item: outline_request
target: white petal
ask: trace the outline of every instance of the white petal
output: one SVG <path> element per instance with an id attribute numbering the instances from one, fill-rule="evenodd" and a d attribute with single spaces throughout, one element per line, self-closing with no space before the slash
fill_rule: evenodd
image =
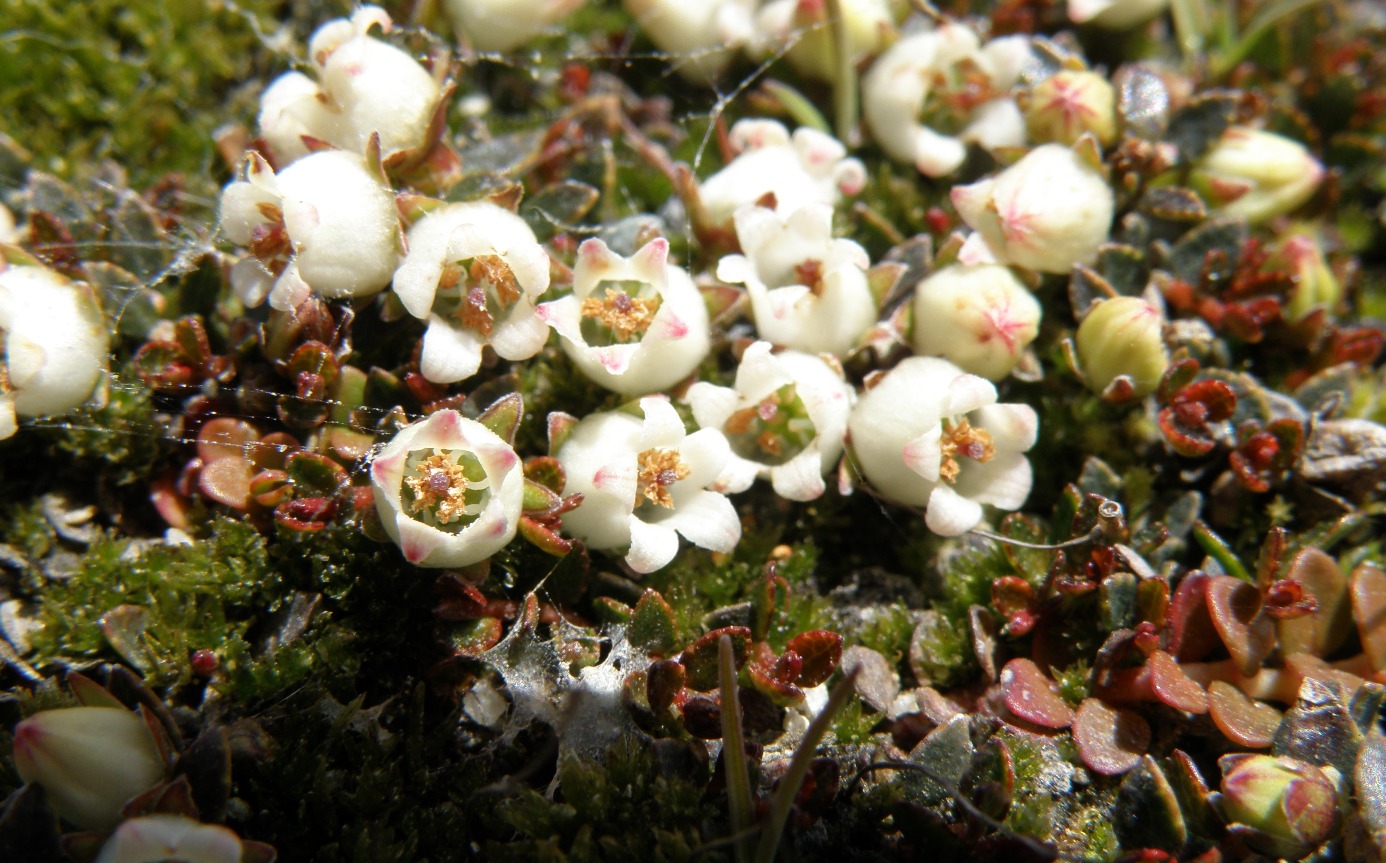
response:
<path id="1" fill-rule="evenodd" d="M 958 536 L 975 527 L 980 523 L 982 516 L 981 504 L 961 496 L 951 487 L 945 484 L 940 484 L 934 488 L 929 498 L 926 513 L 926 526 L 935 533 L 944 536 Z"/>
<path id="2" fill-rule="evenodd" d="M 269 293 L 268 299 L 271 307 L 280 311 L 292 311 L 308 299 L 312 291 L 311 287 L 300 277 L 298 269 L 294 263 L 290 263 L 275 282 Z"/>
<path id="3" fill-rule="evenodd" d="M 1001 451 L 1025 452 L 1032 448 L 1037 440 L 1038 420 L 1036 412 L 1029 405 L 1009 403 L 984 406 L 973 413 L 973 418 L 976 426 L 987 430 L 992 436 L 994 445 Z"/>
<path id="4" fill-rule="evenodd" d="M 736 409 L 739 402 L 738 393 L 731 388 L 718 386 L 707 382 L 699 381 L 689 387 L 685 399 L 691 408 L 695 420 L 700 428 L 722 428 L 727 420 Z"/>
<path id="5" fill-rule="evenodd" d="M 725 494 L 732 494 L 744 491 L 750 487 L 761 473 L 763 466 L 755 462 L 730 453 L 725 465 L 721 473 L 714 482 L 708 486 L 711 490 Z"/>
<path id="6" fill-rule="evenodd" d="M 430 322 L 424 337 L 419 369 L 427 380 L 444 384 L 464 380 L 474 375 L 479 368 L 482 355 L 482 341 L 473 331 L 453 326 L 435 315 L 430 317 Z"/>
<path id="7" fill-rule="evenodd" d="M 427 318 L 434 301 L 438 284 L 442 274 L 442 261 L 438 259 L 424 259 L 424 255 L 416 254 L 407 255 L 402 265 L 396 270 L 393 279 L 393 289 L 407 311 L 414 317 L 422 319 Z"/>
<path id="8" fill-rule="evenodd" d="M 677 553 L 679 542 L 675 530 L 665 524 L 650 524 L 631 514 L 630 519 L 631 546 L 624 560 L 638 573 L 648 573 L 660 569 L 669 563 Z"/>
<path id="9" fill-rule="evenodd" d="M 641 450 L 659 447 L 677 447 L 684 441 L 685 429 L 682 420 L 670 402 L 665 398 L 657 396 L 641 398 L 640 403 L 644 416 L 639 445 Z"/>
<path id="10" fill-rule="evenodd" d="M 779 360 L 773 355 L 771 342 L 761 340 L 751 344 L 744 352 L 735 378 L 735 389 L 749 402 L 757 402 L 784 386 L 793 382 L 793 377 Z"/>
<path id="11" fill-rule="evenodd" d="M 526 305 L 523 309 L 518 306 L 503 320 L 494 327 L 489 343 L 503 359 L 515 361 L 527 359 L 538 353 L 543 347 L 548 337 L 549 325 Z"/>
<path id="12" fill-rule="evenodd" d="M 679 454 L 682 461 L 689 467 L 690 471 L 686 478 L 678 483 L 675 487 L 702 488 L 713 482 L 723 471 L 730 454 L 730 445 L 722 431 L 712 428 L 703 428 L 683 438 L 679 448 Z"/>
<path id="13" fill-rule="evenodd" d="M 773 488 L 777 494 L 789 500 L 798 501 L 811 501 L 821 496 L 826 489 L 822 474 L 822 460 L 816 446 L 810 446 L 789 461 L 771 469 L 770 474 Z"/>
<path id="14" fill-rule="evenodd" d="M 716 271 L 716 279 L 729 284 L 744 284 L 757 277 L 754 266 L 744 255 L 725 255 L 719 260 Z"/>
<path id="15" fill-rule="evenodd" d="M 961 472 L 956 487 L 957 491 L 981 503 L 989 504 L 1008 511 L 1019 509 L 1027 498 L 1033 483 L 1032 468 L 1027 458 L 1019 453 L 1006 453 L 1002 452 L 985 464 L 967 464 Z"/>
<path id="16" fill-rule="evenodd" d="M 556 300 L 540 304 L 536 310 L 536 314 L 563 337 L 578 346 L 586 348 L 586 343 L 581 334 L 580 328 L 581 316 L 581 305 L 579 299 L 572 294 Z"/>
<path id="17" fill-rule="evenodd" d="M 997 396 L 995 386 L 990 382 L 976 375 L 962 373 L 950 382 L 947 395 L 943 407 L 944 416 L 956 416 L 968 413 L 996 402 Z"/>
<path id="18" fill-rule="evenodd" d="M 923 434 L 909 442 L 904 448 L 903 457 L 906 467 L 930 482 L 939 482 L 942 459 L 941 441 L 942 431 L 941 425 L 936 425 Z"/>
<path id="19" fill-rule="evenodd" d="M 256 308 L 264 302 L 274 283 L 274 276 L 257 258 L 247 257 L 233 266 L 230 275 L 230 280 L 234 293 L 247 308 Z"/>
<path id="20" fill-rule="evenodd" d="M 684 500 L 678 501 L 672 514 L 665 518 L 660 524 L 672 527 L 697 546 L 714 551 L 727 552 L 733 550 L 741 535 L 741 524 L 734 507 L 724 495 L 709 491 L 700 491 Z"/>

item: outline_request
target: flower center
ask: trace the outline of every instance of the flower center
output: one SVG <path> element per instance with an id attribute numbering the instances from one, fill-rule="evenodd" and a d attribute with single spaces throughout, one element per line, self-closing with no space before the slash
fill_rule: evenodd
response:
<path id="1" fill-rule="evenodd" d="M 461 327 L 474 331 L 484 338 L 489 337 L 497 319 L 522 297 L 523 293 L 510 266 L 499 255 L 479 255 L 472 259 L 445 267 L 439 285 L 439 291 L 451 294 L 455 288 L 459 301 L 454 314 Z"/>
<path id="2" fill-rule="evenodd" d="M 580 311 L 585 323 L 591 320 L 594 331 L 590 337 L 583 333 L 589 344 L 598 344 L 602 341 L 621 343 L 637 341 L 648 331 L 661 304 L 659 295 L 643 297 L 626 289 L 626 283 L 614 287 L 606 287 L 604 299 L 590 296 L 583 300 Z M 630 283 L 631 288 L 640 283 Z"/>
<path id="3" fill-rule="evenodd" d="M 816 430 L 803 402 L 798 396 L 794 384 L 786 384 L 757 403 L 734 412 L 723 426 L 734 453 L 744 458 L 773 466 L 785 463 L 804 450 L 815 436 Z"/>
<path id="4" fill-rule="evenodd" d="M 795 266 L 795 275 L 799 283 L 808 288 L 814 296 L 822 296 L 823 288 L 824 267 L 822 262 L 816 259 L 808 259 Z"/>
<path id="5" fill-rule="evenodd" d="M 963 418 L 954 423 L 945 422 L 940 444 L 942 455 L 939 472 L 942 479 L 950 484 L 955 482 L 960 472 L 960 466 L 957 461 L 957 457 L 965 457 L 981 463 L 989 462 L 995 455 L 995 448 L 991 434 L 984 429 L 971 427 L 967 419 Z"/>
<path id="6" fill-rule="evenodd" d="M 656 505 L 672 509 L 674 504 L 669 488 L 674 483 L 687 477 L 692 470 L 681 460 L 677 451 L 669 448 L 651 448 L 638 454 L 637 459 L 638 473 L 637 477 L 638 494 Z"/>
<path id="7" fill-rule="evenodd" d="M 463 527 L 471 522 L 482 510 L 489 495 L 489 480 L 479 462 L 468 453 L 449 452 L 443 453 L 434 450 L 432 455 L 414 454 L 409 461 L 406 468 L 410 471 L 404 481 L 411 499 L 408 503 L 411 512 L 425 522 L 440 526 Z"/>

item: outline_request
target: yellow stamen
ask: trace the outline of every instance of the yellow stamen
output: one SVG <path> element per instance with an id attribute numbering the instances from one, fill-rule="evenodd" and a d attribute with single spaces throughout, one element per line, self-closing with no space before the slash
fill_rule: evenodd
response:
<path id="1" fill-rule="evenodd" d="M 605 299 L 590 297 L 583 300 L 580 313 L 582 317 L 594 319 L 608 327 L 618 342 L 628 342 L 633 336 L 643 335 L 651 325 L 660 305 L 660 297 L 632 297 L 623 290 L 606 288 Z"/>
<path id="2" fill-rule="evenodd" d="M 638 493 L 655 504 L 668 508 L 673 508 L 673 499 L 668 487 L 674 483 L 687 477 L 692 470 L 681 461 L 676 450 L 664 448 L 652 448 L 642 452 L 637 456 L 638 464 Z"/>
<path id="3" fill-rule="evenodd" d="M 404 480 L 414 494 L 413 511 L 417 512 L 436 507 L 435 518 L 441 524 L 447 524 L 465 515 L 467 483 L 462 467 L 445 456 L 436 454 L 420 462 L 414 470 L 414 475 Z"/>
<path id="4" fill-rule="evenodd" d="M 469 274 L 475 283 L 483 285 L 488 282 L 495 290 L 498 300 L 503 307 L 507 307 L 521 298 L 522 292 L 511 267 L 498 255 L 482 255 L 474 258 L 469 269 Z"/>
<path id="5" fill-rule="evenodd" d="M 960 467 L 955 456 L 966 457 L 981 463 L 989 462 L 995 455 L 995 448 L 991 434 L 984 429 L 971 427 L 967 419 L 963 418 L 954 424 L 945 422 L 943 434 L 940 443 L 942 454 L 939 473 L 941 478 L 950 484 L 955 482 L 960 471 Z"/>

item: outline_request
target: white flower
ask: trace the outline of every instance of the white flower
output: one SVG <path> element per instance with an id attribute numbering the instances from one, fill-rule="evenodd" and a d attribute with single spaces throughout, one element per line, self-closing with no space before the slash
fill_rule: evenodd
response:
<path id="1" fill-rule="evenodd" d="M 718 264 L 717 277 L 726 283 L 746 285 L 759 335 L 770 342 L 799 350 L 845 355 L 877 320 L 878 310 L 867 279 L 868 254 L 854 241 L 832 238 L 832 208 L 825 204 L 809 204 L 787 215 L 758 206 L 747 206 L 736 211 L 734 221 L 743 255 L 725 255 Z"/>
<path id="2" fill-rule="evenodd" d="M 178 815 L 154 814 L 130 819 L 122 823 L 103 845 L 94 863 L 162 863 L 175 860 L 181 863 L 241 863 L 243 850 L 242 842 L 234 832 L 223 826 L 206 824 Z"/>
<path id="3" fill-rule="evenodd" d="M 14 764 L 23 781 L 41 783 L 55 812 L 83 830 L 106 829 L 120 821 L 121 808 L 127 800 L 156 786 L 165 778 L 165 765 L 152 733 L 138 714 L 120 707 L 86 706 L 40 711 L 17 725 L 14 738 Z"/>
<path id="4" fill-rule="evenodd" d="M 16 430 L 16 416 L 39 416 L 65 413 L 85 403 L 103 378 L 108 363 L 109 333 L 90 287 L 74 283 L 47 267 L 13 264 L 7 267 L 0 257 L 0 341 L 4 351 L 3 364 L 0 368 L 0 440 L 10 437 Z"/>
<path id="5" fill-rule="evenodd" d="M 1170 0 L 1068 0 L 1068 12 L 1070 20 L 1078 24 L 1090 23 L 1106 29 L 1128 29 L 1148 21 L 1160 14 L 1170 5 Z"/>
<path id="6" fill-rule="evenodd" d="M 1036 337 L 1042 313 L 1040 304 L 1008 267 L 997 264 L 954 265 L 939 270 L 917 285 L 914 299 L 912 345 L 917 354 L 942 356 L 969 373 L 995 381 L 1006 377 L 1019 361 L 1022 353 Z"/>
<path id="7" fill-rule="evenodd" d="M 572 295 L 538 306 L 538 314 L 562 336 L 564 351 L 587 377 L 609 390 L 631 396 L 646 394 L 668 387 L 691 374 L 710 350 L 708 311 L 688 272 L 667 262 L 668 241 L 657 237 L 627 259 L 612 252 L 601 239 L 589 239 L 579 247 Z"/>
<path id="8" fill-rule="evenodd" d="M 394 277 L 393 289 L 409 313 L 429 322 L 419 363 L 425 379 L 446 384 L 471 377 L 479 368 L 483 346 L 489 343 L 504 360 L 528 360 L 544 346 L 550 328 L 536 313 L 535 300 L 548 289 L 550 260 L 527 223 L 514 213 L 488 201 L 448 204 L 425 215 L 407 234 L 408 252 Z"/>
<path id="9" fill-rule="evenodd" d="M 1018 81 L 1023 65 L 1031 56 L 1028 38 L 1017 36 L 993 40 L 983 47 L 973 30 L 959 24 L 948 24 L 900 39 L 875 62 L 862 81 L 863 116 L 876 141 L 894 159 L 914 164 L 921 173 L 934 178 L 952 173 L 965 161 L 967 143 L 976 143 L 988 150 L 1004 147 L 1020 147 L 1026 142 L 1024 118 L 1008 91 Z"/>
<path id="10" fill-rule="evenodd" d="M 911 356 L 890 371 L 872 388 L 861 395 L 849 421 L 849 443 L 858 468 L 874 490 L 884 498 L 906 505 L 926 507 L 926 524 L 931 531 L 944 536 L 959 535 L 975 527 L 982 519 L 982 503 L 1013 511 L 1022 506 L 1032 486 L 1031 466 L 1023 454 L 1036 442 L 1038 420 L 1034 409 L 1024 404 L 996 404 L 996 387 L 982 378 L 965 373 L 944 359 Z"/>
<path id="11" fill-rule="evenodd" d="M 307 154 L 309 149 L 302 139 L 305 135 L 359 154 L 364 153 L 372 133 L 379 133 L 382 155 L 422 145 L 439 100 L 439 82 L 407 53 L 368 34 L 377 25 L 385 33 L 393 27 L 389 15 L 377 6 L 363 6 L 348 19 L 338 19 L 322 25 L 309 40 L 310 60 L 318 82 L 296 71 L 280 76 L 262 95 L 259 121 L 262 137 L 268 142 L 281 167 Z"/>
<path id="12" fill-rule="evenodd" d="M 765 55 L 785 51 L 788 61 L 800 74 L 826 81 L 832 80 L 837 68 L 836 52 L 826 4 L 820 0 L 770 0 L 756 15 L 755 52 Z M 896 33 L 895 3 L 890 0 L 841 0 L 840 7 L 846 26 L 848 52 L 853 66 L 880 50 Z"/>
<path id="13" fill-rule="evenodd" d="M 624 7 L 635 19 L 638 26 L 669 58 L 675 69 L 682 77 L 695 83 L 709 83 L 717 78 L 734 56 L 753 35 L 752 15 L 757 0 L 624 0 Z"/>
<path id="14" fill-rule="evenodd" d="M 487 559 L 509 543 L 517 531 L 523 503 L 524 477 L 520 461 L 513 448 L 484 425 L 447 408 L 399 431 L 382 449 L 370 466 L 376 508 L 385 530 L 400 547 L 408 562 L 427 567 L 462 567 Z"/>
<path id="15" fill-rule="evenodd" d="M 458 35 L 465 33 L 476 50 L 491 52 L 506 52 L 518 47 L 583 6 L 587 0 L 490 0 L 445 0 L 444 8 Z"/>
<path id="16" fill-rule="evenodd" d="M 1325 174 L 1324 168 L 1302 144 L 1282 136 L 1261 130 L 1238 126 L 1227 129 L 1216 144 L 1198 162 L 1192 175 L 1195 183 L 1221 213 L 1243 217 L 1254 225 L 1288 213 L 1305 203 L 1316 191 Z"/>
<path id="17" fill-rule="evenodd" d="M 594 549 L 629 549 L 624 558 L 634 571 L 645 573 L 660 569 L 672 560 L 678 549 L 678 534 L 701 548 L 730 552 L 740 539 L 740 519 L 725 495 L 709 489 L 724 470 L 730 451 L 722 432 L 707 427 L 688 435 L 675 409 L 661 396 L 640 399 L 644 421 L 622 412 L 597 413 L 577 423 L 555 453 L 566 475 L 565 494 L 583 493 L 583 504 L 562 516 L 565 530 Z"/>
<path id="18" fill-rule="evenodd" d="M 776 493 L 790 500 L 807 501 L 821 496 L 825 489 L 823 474 L 832 467 L 840 454 L 854 393 L 839 370 L 817 356 L 792 350 L 773 355 L 771 343 L 759 340 L 745 350 L 732 389 L 703 382 L 693 384 L 686 398 L 700 427 L 721 429 L 732 446 L 727 465 L 714 488 L 731 494 L 746 490 L 757 477 L 769 478 Z"/>
<path id="19" fill-rule="evenodd" d="M 1057 144 L 1046 144 L 1035 149 L 999 175 L 952 189 L 951 199 L 965 222 L 980 234 L 999 261 L 1044 272 L 1067 273 L 1075 263 L 1090 263 L 1109 235 L 1115 204 L 1113 191 L 1099 171 L 1070 148 Z"/>
<path id="20" fill-rule="evenodd" d="M 775 121 L 760 119 L 742 119 L 731 128 L 730 137 L 732 146 L 739 154 L 730 164 L 700 184 L 700 196 L 714 223 L 726 222 L 741 206 L 758 203 L 767 194 L 774 194 L 777 209 L 788 214 L 810 203 L 835 205 L 843 195 L 855 195 L 865 186 L 865 170 L 860 160 L 846 157 L 846 149 L 833 137 L 803 126 L 790 135 L 783 125 Z"/>
<path id="21" fill-rule="evenodd" d="M 246 179 L 230 183 L 223 191 L 220 210 L 220 228 L 232 243 L 250 247 L 255 257 L 245 259 L 233 269 L 232 284 L 244 304 L 257 307 L 268 295 L 272 308 L 291 310 L 314 292 L 330 299 L 371 295 L 388 285 L 399 261 L 400 231 L 393 194 L 360 156 L 338 150 L 312 153 L 276 173 L 260 155 L 253 152 L 246 162 Z"/>

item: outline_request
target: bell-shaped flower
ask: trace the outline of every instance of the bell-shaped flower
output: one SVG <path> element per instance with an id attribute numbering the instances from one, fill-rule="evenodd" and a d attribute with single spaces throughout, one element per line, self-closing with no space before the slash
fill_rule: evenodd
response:
<path id="1" fill-rule="evenodd" d="M 0 441 L 11 436 L 17 429 L 17 416 L 31 417 L 65 413 L 86 403 L 103 378 L 107 368 L 110 334 L 91 289 L 43 266 L 14 263 L 7 266 L 0 257 L 0 344 L 5 352 L 0 370 Z"/>
<path id="2" fill-rule="evenodd" d="M 183 863 L 242 863 L 245 849 L 239 837 L 227 827 L 202 823 L 180 815 L 156 814 L 132 818 L 122 823 L 102 846 L 94 863 L 163 863 L 168 860 Z"/>
<path id="3" fill-rule="evenodd" d="M 1109 236 L 1115 205 L 1114 193 L 1098 169 L 1073 149 L 1055 143 L 1038 147 L 998 175 L 952 190 L 951 199 L 965 222 L 979 234 L 999 261 L 1043 272 L 1066 273 L 1077 263 L 1090 263 Z"/>
<path id="4" fill-rule="evenodd" d="M 892 159 L 914 164 L 921 173 L 935 178 L 957 171 L 966 157 L 968 143 L 975 143 L 988 150 L 1025 144 L 1025 120 L 1010 92 L 1031 54 L 1027 37 L 1000 37 L 982 46 L 976 34 L 964 25 L 951 23 L 905 37 L 890 47 L 871 67 L 862 82 L 863 117 L 874 138 Z"/>
<path id="5" fill-rule="evenodd" d="M 995 381 L 1008 376 L 1037 334 L 1042 312 L 1040 304 L 1009 268 L 998 264 L 953 264 L 931 275 L 916 287 L 913 309 L 912 345 L 916 354 L 942 356 L 967 372 Z"/>
<path id="6" fill-rule="evenodd" d="M 423 567 L 462 567 L 482 561 L 506 546 L 517 532 L 523 503 L 524 477 L 519 457 L 508 443 L 480 422 L 466 418 L 456 411 L 445 408 L 399 431 L 380 451 L 370 466 L 376 509 L 385 530 L 400 547 L 407 561 Z"/>
<path id="7" fill-rule="evenodd" d="M 372 295 L 388 285 L 399 261 L 401 237 L 393 193 L 363 157 L 340 150 L 312 153 L 276 173 L 260 155 L 253 152 L 246 161 L 245 179 L 232 182 L 223 189 L 219 214 L 221 230 L 232 243 L 250 248 L 252 255 L 234 266 L 230 279 L 238 297 L 248 306 L 259 306 L 268 295 L 271 307 L 285 311 L 296 307 L 313 292 L 330 299 Z"/>
<path id="8" fill-rule="evenodd" d="M 730 493 L 745 491 L 757 477 L 769 479 L 776 493 L 790 500 L 807 501 L 820 497 L 826 488 L 822 475 L 834 465 L 840 455 L 854 393 L 839 369 L 819 357 L 793 350 L 774 354 L 770 342 L 758 341 L 748 347 L 742 357 L 732 389 L 701 381 L 690 387 L 686 398 L 700 427 L 720 429 L 731 444 L 727 465 L 713 488 Z"/>
<path id="9" fill-rule="evenodd" d="M 731 552 L 740 538 L 742 524 L 726 496 L 712 489 L 725 468 L 730 452 L 727 440 L 719 430 L 707 427 L 688 435 L 675 409 L 661 396 L 640 399 L 644 420 L 623 412 L 598 413 L 583 419 L 573 426 L 555 453 L 566 474 L 565 494 L 582 493 L 583 503 L 563 516 L 564 530 L 595 549 L 626 549 L 625 560 L 636 572 L 648 573 L 669 564 L 678 550 L 678 535 L 700 547 L 721 552 Z"/>
<path id="10" fill-rule="evenodd" d="M 514 361 L 532 358 L 544 345 L 550 328 L 536 313 L 535 301 L 549 286 L 549 258 L 526 222 L 514 213 L 488 201 L 449 204 L 429 212 L 407 232 L 407 254 L 394 276 L 393 289 L 408 312 L 428 322 L 419 365 L 425 378 L 436 383 L 450 383 L 471 377 L 479 369 L 483 346 L 489 344 L 501 358 Z"/>
<path id="11" fill-rule="evenodd" d="M 165 764 L 151 730 L 139 715 L 123 708 L 110 706 L 86 706 L 40 711 L 17 725 L 14 737 L 14 764 L 22 780 L 42 784 L 54 812 L 83 830 L 108 829 L 120 820 L 122 807 L 129 799 L 155 787 L 165 778 Z"/>
<path id="12" fill-rule="evenodd" d="M 1115 88 L 1105 75 L 1085 69 L 1063 69 L 1031 86 L 1025 113 L 1026 128 L 1032 140 L 1043 143 L 1049 142 L 1072 145 L 1085 133 L 1093 134 L 1103 146 L 1112 146 L 1118 139 L 1117 97 Z"/>
<path id="13" fill-rule="evenodd" d="M 822 0 L 769 0 L 756 15 L 754 45 L 757 54 L 766 55 L 784 53 L 791 66 L 802 75 L 824 81 L 832 81 L 837 69 L 837 53 L 833 35 L 833 26 L 828 17 L 831 7 Z M 902 4 L 890 0 L 841 0 L 839 5 L 851 64 L 855 66 L 885 46 L 897 33 L 895 9 Z"/>
<path id="14" fill-rule="evenodd" d="M 849 421 L 849 445 L 858 470 L 879 496 L 898 503 L 926 508 L 925 521 L 931 532 L 947 536 L 959 535 L 980 524 L 983 503 L 1011 511 L 1022 506 L 1032 486 L 1032 469 L 1024 454 L 1036 443 L 1038 416 L 1027 404 L 997 404 L 997 391 L 990 382 L 961 370 L 945 359 L 930 357 L 908 357 L 860 396 Z"/>
<path id="15" fill-rule="evenodd" d="M 443 7 L 458 35 L 466 34 L 471 45 L 479 51 L 504 52 L 517 48 L 568 16 L 584 5 L 587 0 L 486 0 L 445 0 Z"/>
<path id="16" fill-rule="evenodd" d="M 374 27 L 388 33 L 393 25 L 388 14 L 378 6 L 362 6 L 350 18 L 333 20 L 316 29 L 309 43 L 310 60 L 316 81 L 300 72 L 288 72 L 276 79 L 262 96 L 259 117 L 260 132 L 281 168 L 310 152 L 305 136 L 363 155 L 372 134 L 378 134 L 381 153 L 385 155 L 423 145 L 440 97 L 439 81 L 407 53 L 369 34 Z"/>
<path id="17" fill-rule="evenodd" d="M 1326 174 L 1323 166 L 1302 144 L 1280 135 L 1248 127 L 1236 126 L 1225 131 L 1218 141 L 1196 164 L 1192 177 L 1194 183 L 1221 213 L 1243 217 L 1255 225 L 1293 211 L 1311 198 Z"/>
<path id="18" fill-rule="evenodd" d="M 746 285 L 759 336 L 768 341 L 797 350 L 845 355 L 877 320 L 878 309 L 866 275 L 870 262 L 866 251 L 854 241 L 832 237 L 832 208 L 825 204 L 809 204 L 787 215 L 759 206 L 746 206 L 735 212 L 734 223 L 743 254 L 724 256 L 718 264 L 717 277 L 726 283 Z"/>
<path id="19" fill-rule="evenodd" d="M 628 396 L 644 395 L 670 386 L 691 374 L 710 351 L 709 316 L 701 295 L 686 271 L 667 262 L 668 241 L 657 237 L 628 258 L 615 254 L 600 239 L 589 239 L 579 247 L 572 294 L 538 306 L 538 315 L 562 336 L 564 351 L 587 377 L 605 388 Z"/>
<path id="20" fill-rule="evenodd" d="M 835 205 L 843 195 L 856 195 L 866 184 L 865 168 L 859 160 L 847 157 L 846 148 L 832 136 L 807 127 L 796 129 L 792 136 L 780 122 L 762 119 L 742 119 L 730 131 L 731 146 L 739 154 L 724 168 L 700 183 L 700 197 L 714 223 L 724 223 L 742 206 L 759 203 L 768 195 L 773 195 L 776 209 L 788 214 L 812 203 Z"/>
<path id="21" fill-rule="evenodd" d="M 694 83 L 709 83 L 716 80 L 736 54 L 754 36 L 753 15 L 757 0 L 624 0 L 625 9 L 635 18 L 637 25 L 668 58 L 679 75 Z"/>

